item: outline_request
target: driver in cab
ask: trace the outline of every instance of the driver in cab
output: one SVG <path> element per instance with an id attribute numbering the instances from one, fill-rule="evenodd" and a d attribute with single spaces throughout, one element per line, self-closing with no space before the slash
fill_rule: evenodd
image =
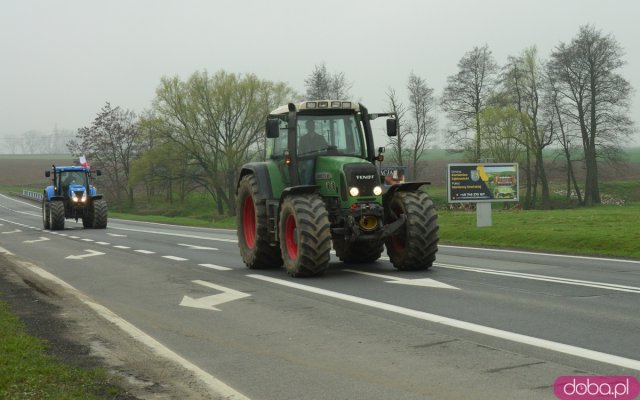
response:
<path id="1" fill-rule="evenodd" d="M 298 154 L 302 156 L 327 149 L 328 145 L 326 139 L 321 135 L 316 132 L 314 120 L 307 120 L 305 123 L 306 130 L 306 134 L 300 137 L 298 148 Z"/>

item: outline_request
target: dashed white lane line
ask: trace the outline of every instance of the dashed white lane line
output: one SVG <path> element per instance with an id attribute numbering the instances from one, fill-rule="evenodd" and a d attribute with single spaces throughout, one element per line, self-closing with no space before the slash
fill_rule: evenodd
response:
<path id="1" fill-rule="evenodd" d="M 80 240 L 83 240 L 81 241 L 90 242 L 94 242 L 94 241 L 93 239 L 85 238 Z"/>
<path id="2" fill-rule="evenodd" d="M 207 268 L 223 271 L 231 270 L 232 268 L 221 266 L 220 266 L 213 264 L 197 264 L 200 266 Z"/>
<path id="3" fill-rule="evenodd" d="M 180 257 L 174 256 L 166 255 L 161 257 L 176 261 L 189 261 L 187 260 L 189 259 Z"/>
<path id="4" fill-rule="evenodd" d="M 110 245 L 110 243 L 106 242 L 98 241 L 100 242 L 96 242 L 96 244 L 102 245 L 107 246 L 105 245 Z"/>
<path id="5" fill-rule="evenodd" d="M 112 246 L 115 248 L 122 249 L 129 249 L 132 247 L 127 246 L 117 245 Z"/>
<path id="6" fill-rule="evenodd" d="M 78 239 L 81 237 L 75 236 L 69 236 L 69 238 L 74 239 Z"/>
<path id="7" fill-rule="evenodd" d="M 133 250 L 136 252 L 143 254 L 155 254 L 155 252 L 146 250 Z"/>

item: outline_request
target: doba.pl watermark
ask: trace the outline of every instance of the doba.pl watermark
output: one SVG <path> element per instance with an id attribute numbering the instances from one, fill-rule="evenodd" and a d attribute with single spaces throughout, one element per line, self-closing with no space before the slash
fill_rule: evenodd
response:
<path id="1" fill-rule="evenodd" d="M 562 376 L 557 378 L 554 384 L 554 393 L 557 398 L 561 400 L 635 400 L 640 393 L 640 383 L 636 377 L 630 376 Z"/>

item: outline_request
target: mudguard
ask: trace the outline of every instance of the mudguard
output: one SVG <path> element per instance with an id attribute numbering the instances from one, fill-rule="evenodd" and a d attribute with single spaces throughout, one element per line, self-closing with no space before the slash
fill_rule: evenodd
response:
<path id="1" fill-rule="evenodd" d="M 54 186 L 47 186 L 45 190 L 45 195 L 46 199 L 50 201 L 55 200 L 63 200 L 64 197 L 62 196 L 57 196 L 55 193 Z"/>
<path id="2" fill-rule="evenodd" d="M 421 186 L 426 185 L 430 185 L 430 182 L 425 181 L 419 182 L 415 182 L 401 183 L 390 186 L 387 190 L 383 195 L 383 205 L 387 205 L 392 200 L 394 194 L 399 191 L 417 191 Z"/>
<path id="3" fill-rule="evenodd" d="M 241 179 L 246 175 L 251 174 L 255 177 L 258 183 L 259 188 L 259 192 L 257 196 L 257 200 L 265 200 L 270 199 L 273 197 L 270 179 L 268 169 L 266 164 L 257 162 L 255 163 L 251 163 L 245 164 L 242 168 L 238 181 L 237 186 L 238 187 Z"/>

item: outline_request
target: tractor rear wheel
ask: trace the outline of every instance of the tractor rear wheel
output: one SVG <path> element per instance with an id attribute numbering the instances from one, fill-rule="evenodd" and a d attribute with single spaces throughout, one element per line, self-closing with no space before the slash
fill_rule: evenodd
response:
<path id="1" fill-rule="evenodd" d="M 380 258 L 385 246 L 378 242 L 356 242 L 350 243 L 345 241 L 343 237 L 335 237 L 333 240 L 333 245 L 336 252 L 336 256 L 342 261 L 346 263 L 367 263 L 374 262 Z"/>
<path id="2" fill-rule="evenodd" d="M 241 180 L 238 187 L 237 204 L 237 226 L 238 242 L 242 258 L 247 267 L 253 269 L 257 269 L 277 267 L 282 265 L 282 260 L 279 247 L 269 245 L 266 204 L 257 200 L 257 196 L 259 192 L 258 183 L 254 175 L 246 175 Z"/>
<path id="3" fill-rule="evenodd" d="M 50 211 L 49 202 L 46 197 L 46 193 L 43 197 L 42 204 L 42 213 L 43 225 L 43 229 L 50 229 L 51 226 L 50 221 Z"/>
<path id="4" fill-rule="evenodd" d="M 279 238 L 282 255 L 287 273 L 293 277 L 298 277 L 320 275 L 327 269 L 330 258 L 331 236 L 328 215 L 325 204 L 319 196 L 315 194 L 289 195 L 282 201 L 279 224 Z"/>
<path id="5" fill-rule="evenodd" d="M 61 201 L 50 201 L 49 204 L 50 230 L 63 230 L 65 222 L 65 212 L 64 203 Z"/>
<path id="6" fill-rule="evenodd" d="M 92 215 L 92 227 L 98 229 L 105 229 L 107 226 L 107 220 L 108 216 L 107 203 L 104 199 L 93 200 L 89 213 Z M 84 226 L 84 219 L 83 224 Z"/>
<path id="7" fill-rule="evenodd" d="M 425 270 L 431 267 L 436 258 L 436 253 L 438 249 L 438 231 L 437 216 L 433 202 L 425 192 L 396 192 L 391 200 L 387 211 L 389 224 L 404 214 L 406 218 L 406 224 L 397 234 L 389 237 L 386 242 L 387 251 L 393 266 L 399 270 Z"/>

